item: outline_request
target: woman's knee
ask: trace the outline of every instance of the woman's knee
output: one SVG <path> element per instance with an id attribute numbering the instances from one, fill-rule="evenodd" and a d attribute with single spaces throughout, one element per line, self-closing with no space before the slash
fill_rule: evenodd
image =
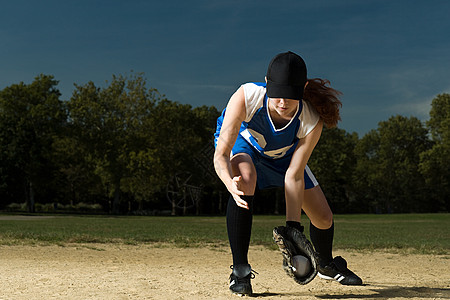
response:
<path id="1" fill-rule="evenodd" d="M 333 224 L 333 213 L 330 211 L 332 210 L 329 210 L 322 213 L 316 221 L 316 223 L 317 221 L 319 226 L 315 225 L 317 227 L 321 229 L 326 229 L 330 228 Z"/>
<path id="2" fill-rule="evenodd" d="M 310 218 L 311 223 L 316 227 L 323 230 L 328 229 L 333 225 L 333 215 L 330 211 L 330 213 L 317 214 Z"/>
<path id="3" fill-rule="evenodd" d="M 232 171 L 234 176 L 241 176 L 242 180 L 240 184 L 241 189 L 246 195 L 253 194 L 256 186 L 256 181 L 257 177 L 256 170 L 252 161 L 251 157 L 247 154 L 241 153 L 243 154 L 238 154 L 232 157 L 231 162 Z"/>
<path id="4" fill-rule="evenodd" d="M 327 229 L 331 227 L 333 223 L 333 214 L 323 193 L 319 186 L 318 186 L 310 190 L 305 190 L 305 199 L 303 209 L 310 219 L 314 226 L 320 229 Z"/>

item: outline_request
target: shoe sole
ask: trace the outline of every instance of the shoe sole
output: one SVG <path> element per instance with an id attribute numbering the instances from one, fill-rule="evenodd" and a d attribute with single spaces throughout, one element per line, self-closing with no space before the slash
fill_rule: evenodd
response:
<path id="1" fill-rule="evenodd" d="M 247 293 L 249 294 L 245 293 L 238 293 L 231 291 L 231 294 L 235 296 L 242 297 L 243 297 L 247 296 L 252 297 L 252 293 Z"/>
<path id="2" fill-rule="evenodd" d="M 253 292 L 251 286 L 250 287 L 247 292 L 237 292 L 233 291 L 230 287 L 230 290 L 231 294 L 242 297 L 243 296 L 252 296 Z"/>
<path id="3" fill-rule="evenodd" d="M 346 277 L 340 274 L 338 274 L 334 277 L 327 276 L 322 274 L 319 272 L 318 271 L 318 276 L 322 279 L 334 281 L 338 282 L 343 285 L 363 285 L 362 283 L 354 284 L 347 284 L 340 282 L 343 281 Z"/>

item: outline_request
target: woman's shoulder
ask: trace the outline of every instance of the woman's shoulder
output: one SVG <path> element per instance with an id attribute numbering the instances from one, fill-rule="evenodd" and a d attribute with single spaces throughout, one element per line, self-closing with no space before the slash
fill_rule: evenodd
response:
<path id="1" fill-rule="evenodd" d="M 246 96 L 264 96 L 266 92 L 266 83 L 262 82 L 248 82 L 243 84 L 242 85 L 243 89 L 246 94 Z"/>
<path id="2" fill-rule="evenodd" d="M 244 90 L 246 110 L 246 117 L 245 121 L 248 122 L 259 108 L 263 106 L 263 102 L 266 94 L 266 84 L 261 82 L 249 82 L 242 85 L 243 90 Z"/>
<path id="3" fill-rule="evenodd" d="M 301 123 L 301 125 L 297 134 L 298 138 L 303 138 L 311 132 L 317 124 L 320 118 L 320 117 L 318 113 L 313 106 L 308 101 L 302 100 L 302 110 L 299 119 Z"/>

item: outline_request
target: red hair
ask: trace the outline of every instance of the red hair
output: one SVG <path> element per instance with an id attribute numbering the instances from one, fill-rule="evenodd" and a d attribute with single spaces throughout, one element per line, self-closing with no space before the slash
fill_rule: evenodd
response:
<path id="1" fill-rule="evenodd" d="M 339 99 L 339 97 L 342 93 L 330 87 L 330 83 L 327 79 L 314 78 L 312 79 L 308 79 L 308 84 L 305 88 L 303 97 L 305 101 L 307 101 L 312 104 L 320 116 L 327 128 L 332 128 L 337 126 L 337 122 L 341 120 L 340 115 L 340 107 L 342 107 L 342 103 Z"/>

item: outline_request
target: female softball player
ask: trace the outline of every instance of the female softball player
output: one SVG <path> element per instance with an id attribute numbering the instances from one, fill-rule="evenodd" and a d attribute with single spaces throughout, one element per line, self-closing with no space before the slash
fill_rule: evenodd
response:
<path id="1" fill-rule="evenodd" d="M 280 53 L 272 59 L 268 67 L 265 83 L 245 83 L 232 95 L 226 108 L 218 119 L 215 140 L 214 164 L 216 172 L 231 194 L 227 209 L 227 229 L 233 260 L 232 272 L 230 276 L 230 290 L 234 293 L 247 295 L 252 293 L 250 279 L 254 276 L 247 257 L 250 240 L 252 223 L 252 211 L 256 185 L 259 189 L 284 186 L 286 206 L 286 226 L 291 226 L 303 230 L 300 220 L 302 209 L 310 219 L 310 237 L 320 260 L 318 275 L 322 278 L 336 280 L 345 285 L 360 285 L 363 281 L 347 268 L 345 260 L 340 257 L 332 258 L 332 247 L 334 231 L 333 215 L 325 197 L 313 174 L 306 164 L 320 137 L 323 124 L 333 128 L 340 119 L 339 110 L 341 103 L 338 98 L 340 93 L 328 86 L 328 82 L 320 79 L 307 79 L 307 71 L 305 63 L 300 56 L 292 52 Z"/>

